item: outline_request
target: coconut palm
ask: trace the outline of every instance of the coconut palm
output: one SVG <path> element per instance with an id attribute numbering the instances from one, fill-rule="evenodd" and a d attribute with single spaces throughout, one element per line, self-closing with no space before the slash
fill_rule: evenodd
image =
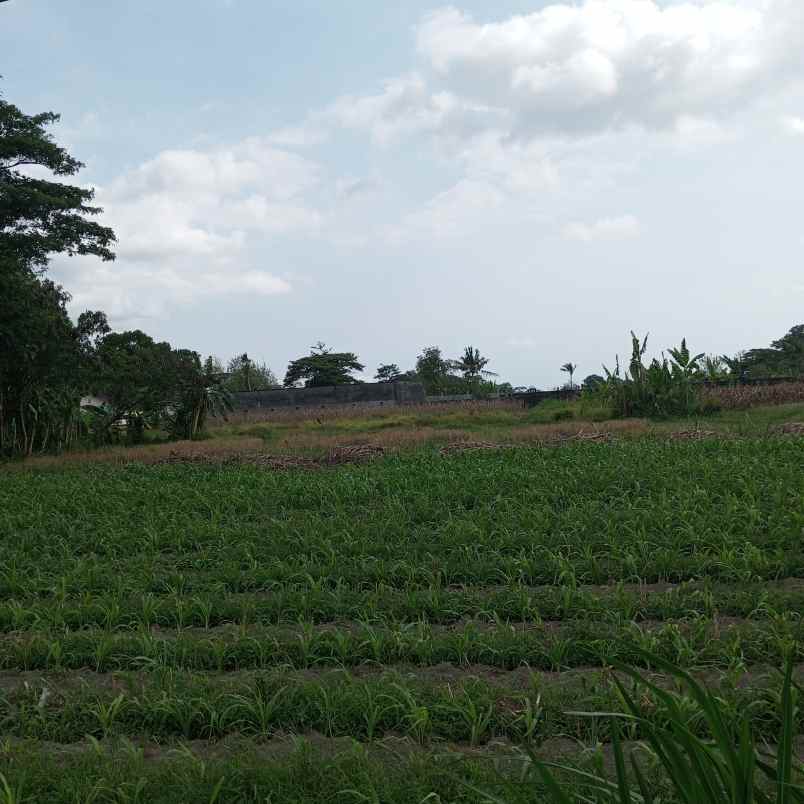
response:
<path id="1" fill-rule="evenodd" d="M 475 383 L 482 377 L 486 377 L 497 376 L 496 373 L 486 370 L 485 367 L 488 363 L 489 359 L 481 355 L 478 349 L 470 345 L 465 347 L 463 355 L 455 364 L 456 368 L 463 373 L 465 379 L 471 383 Z"/>
<path id="2" fill-rule="evenodd" d="M 577 364 L 573 364 L 572 362 L 567 362 L 561 366 L 561 371 L 569 374 L 569 382 L 570 388 L 574 388 L 573 377 L 574 373 L 577 368 Z"/>
<path id="3" fill-rule="evenodd" d="M 176 437 L 194 439 L 203 431 L 208 416 L 227 418 L 226 414 L 232 410 L 232 394 L 224 383 L 224 375 L 215 371 L 212 360 L 208 359 L 202 367 L 195 359 L 185 366 L 177 390 L 177 398 L 168 405 L 166 417 L 169 431 Z"/>

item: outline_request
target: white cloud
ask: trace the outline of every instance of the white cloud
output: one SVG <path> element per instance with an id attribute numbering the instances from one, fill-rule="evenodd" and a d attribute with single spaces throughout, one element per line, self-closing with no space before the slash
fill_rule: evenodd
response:
<path id="1" fill-rule="evenodd" d="M 736 132 L 717 121 L 701 117 L 683 115 L 676 119 L 674 133 L 679 144 L 683 146 L 707 146 L 716 145 L 736 140 Z"/>
<path id="2" fill-rule="evenodd" d="M 537 12 L 483 25 L 455 8 L 442 9 L 428 16 L 418 29 L 418 49 L 441 87 L 474 103 L 493 103 L 511 112 L 514 133 L 525 137 L 552 133 L 579 134 L 632 126 L 673 130 L 683 118 L 721 118 L 763 96 L 773 79 L 791 72 L 803 73 L 797 47 L 804 38 L 804 5 L 796 0 L 767 0 L 763 2 L 712 0 L 663 5 L 653 0 L 587 0 L 580 5 L 554 4 Z"/>
<path id="3" fill-rule="evenodd" d="M 468 175 L 476 179 L 498 182 L 512 193 L 533 193 L 555 188 L 559 181 L 559 172 L 553 156 L 554 149 L 541 143 L 525 143 L 508 141 L 503 134 L 497 131 L 490 131 L 485 134 L 474 137 L 454 153 Z"/>
<path id="4" fill-rule="evenodd" d="M 633 238 L 639 236 L 640 228 L 638 220 L 633 215 L 625 215 L 617 217 L 604 218 L 591 223 L 574 222 L 566 225 L 563 230 L 564 238 L 589 242 L 599 240 L 620 240 Z"/>
<path id="5" fill-rule="evenodd" d="M 657 0 L 566 0 L 527 14 L 484 23 L 451 6 L 425 16 L 415 31 L 419 63 L 412 72 L 387 80 L 376 94 L 342 96 L 314 118 L 320 124 L 367 132 L 375 143 L 386 148 L 408 137 L 431 137 L 442 160 L 457 162 L 467 180 L 496 184 L 507 192 L 530 194 L 560 187 L 566 173 L 576 185 L 593 183 L 606 166 L 595 154 L 608 147 L 603 138 L 640 138 L 643 152 L 650 136 L 661 134 L 654 142 L 669 148 L 692 149 L 734 141 L 741 133 L 739 116 L 761 102 L 766 112 L 775 97 L 804 77 L 804 61 L 797 56 L 804 46 L 804 3 L 799 0 L 690 0 L 668 3 Z M 615 161 L 625 167 L 622 149 Z"/>
<path id="6" fill-rule="evenodd" d="M 369 131 L 374 141 L 381 145 L 389 145 L 404 136 L 428 132 L 468 136 L 487 127 L 489 123 L 500 119 L 504 112 L 489 105 L 471 102 L 457 97 L 449 92 L 432 92 L 421 75 L 413 74 L 386 81 L 381 93 L 364 96 L 345 96 L 336 100 L 322 116 L 328 120 L 346 128 Z"/>
<path id="7" fill-rule="evenodd" d="M 463 179 L 447 190 L 433 197 L 419 210 L 408 214 L 399 225 L 388 227 L 385 233 L 386 238 L 390 243 L 399 244 L 417 238 L 432 238 L 439 239 L 459 237 L 476 229 L 486 221 L 489 214 L 500 208 L 504 204 L 505 196 L 498 188 L 486 182 Z"/>
<path id="8" fill-rule="evenodd" d="M 804 117 L 794 116 L 790 115 L 782 118 L 782 124 L 785 130 L 789 133 L 797 135 L 804 135 Z"/>
<path id="9" fill-rule="evenodd" d="M 195 198 L 205 193 L 227 196 L 254 189 L 272 198 L 289 198 L 297 196 L 318 181 L 318 166 L 305 158 L 275 147 L 267 139 L 249 138 L 229 148 L 166 150 L 120 177 L 109 186 L 109 195 L 115 199 L 124 199 L 162 192 Z"/>
<path id="10" fill-rule="evenodd" d="M 324 127 L 310 123 L 305 123 L 300 125 L 284 127 L 271 132 L 266 138 L 267 142 L 273 145 L 288 147 L 308 147 L 324 143 L 328 138 L 328 133 Z"/>
<path id="11" fill-rule="evenodd" d="M 348 200 L 373 194 L 379 189 L 380 185 L 375 179 L 369 178 L 363 178 L 345 177 L 336 181 L 335 188 L 338 198 L 344 200 Z"/>
<path id="12" fill-rule="evenodd" d="M 253 243 L 293 233 L 316 234 L 324 216 L 308 200 L 320 181 L 317 164 L 258 139 L 248 139 L 228 148 L 167 150 L 113 180 L 108 186 L 97 188 L 97 202 L 105 208 L 104 222 L 113 228 L 118 236 L 117 261 L 111 266 L 87 260 L 61 261 L 60 270 L 71 274 L 68 284 L 74 291 L 74 305 L 99 307 L 121 317 L 158 315 L 172 305 L 187 305 L 205 297 L 235 294 L 271 295 L 289 292 L 292 285 L 272 272 L 254 269 Z"/>

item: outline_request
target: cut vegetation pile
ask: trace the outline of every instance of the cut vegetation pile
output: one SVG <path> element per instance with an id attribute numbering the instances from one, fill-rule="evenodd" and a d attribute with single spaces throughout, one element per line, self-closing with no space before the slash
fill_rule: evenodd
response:
<path id="1" fill-rule="evenodd" d="M 461 453 L 441 455 L 433 448 L 382 458 L 382 451 L 363 446 L 329 456 L 332 463 L 372 460 L 323 472 L 266 472 L 250 461 L 113 466 L 92 464 L 0 475 L 0 750 L 0 801 L 279 802 L 552 801 L 528 757 L 534 755 L 612 769 L 617 738 L 630 747 L 650 730 L 638 720 L 615 731 L 610 718 L 578 716 L 582 711 L 625 712 L 628 702 L 610 683 L 612 662 L 647 668 L 646 651 L 688 670 L 715 690 L 725 710 L 745 718 L 757 740 L 776 744 L 783 727 L 779 669 L 789 655 L 801 681 L 804 590 L 804 444 L 800 438 L 619 440 L 603 447 L 580 438 L 555 448 L 498 449 L 494 443 L 463 444 Z M 662 801 L 673 801 L 660 771 L 648 760 L 641 765 Z M 686 698 L 690 733 L 706 738 L 709 727 Z M 650 676 L 660 690 L 676 686 L 664 667 L 653 667 Z M 657 691 L 639 689 L 639 704 L 664 711 Z M 800 706 L 790 720 L 796 736 L 804 728 Z"/>

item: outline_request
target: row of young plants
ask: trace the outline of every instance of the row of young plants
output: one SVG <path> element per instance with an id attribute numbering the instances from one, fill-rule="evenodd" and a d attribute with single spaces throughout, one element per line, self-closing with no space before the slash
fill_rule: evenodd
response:
<path id="1" fill-rule="evenodd" d="M 146 748 L 123 738 L 108 746 L 104 745 L 58 755 L 42 750 L 41 742 L 11 743 L 0 755 L 0 803 L 9 804 L 40 800 L 55 804 L 108 804 L 220 804 L 231 801 L 246 804 L 277 802 L 292 804 L 360 804 L 367 802 L 389 804 L 431 804 L 458 801 L 467 804 L 490 802 L 489 795 L 507 804 L 531 804 L 535 801 L 550 801 L 525 754 L 504 762 L 488 757 L 468 757 L 444 751 L 429 753 L 395 749 L 394 745 L 373 750 L 357 743 L 340 745 L 334 750 L 319 749 L 299 738 L 286 749 L 267 753 L 248 742 L 238 741 L 227 751 L 210 755 L 184 745 L 165 749 L 156 762 L 146 755 Z M 501 772 L 501 764 L 511 767 L 508 773 Z"/>
<path id="2" fill-rule="evenodd" d="M 796 699 L 802 688 L 796 683 L 790 656 L 786 659 L 781 683 L 744 704 L 732 694 L 709 690 L 682 670 L 654 656 L 644 656 L 647 663 L 660 665 L 666 674 L 664 684 L 624 666 L 612 679 L 615 705 L 607 711 L 573 714 L 594 724 L 593 739 L 609 732 L 614 770 L 607 770 L 600 742 L 583 758 L 547 761 L 533 748 L 530 728 L 522 736 L 524 751 L 492 749 L 488 753 L 427 750 L 420 752 L 371 751 L 371 742 L 334 753 L 313 752 L 308 742 L 296 739 L 296 750 L 278 761 L 266 757 L 261 744 L 239 738 L 220 759 L 199 757 L 185 742 L 163 752 L 160 762 L 146 762 L 146 747 L 123 737 L 102 742 L 88 734 L 86 748 L 56 757 L 36 740 L 20 744 L 7 737 L 0 746 L 0 790 L 5 804 L 20 804 L 32 789 L 38 800 L 95 802 L 198 801 L 213 804 L 220 800 L 318 802 L 322 801 L 417 802 L 449 801 L 510 803 L 519 802 L 649 804 L 680 802 L 687 804 L 787 804 L 804 801 L 804 767 L 794 751 L 794 735 L 801 729 Z M 278 688 L 264 682 L 231 701 L 225 712 L 243 713 L 238 725 L 250 724 L 259 736 L 283 695 Z M 464 688 L 445 703 L 434 702 L 432 713 L 457 715 L 478 743 L 496 709 L 483 710 Z M 419 741 L 430 738 L 420 731 L 426 721 L 414 693 L 396 683 L 403 699 L 388 698 L 388 709 L 402 709 L 405 725 Z M 100 723 L 100 733 L 109 735 L 125 708 L 120 696 L 110 704 L 97 703 L 89 714 Z M 365 724 L 377 724 L 388 712 L 377 704 L 386 695 L 364 686 L 361 707 Z M 335 725 L 329 711 L 334 695 L 320 692 L 313 718 L 322 712 L 328 726 Z M 764 715 L 772 725 L 775 744 L 762 743 Z M 205 709 L 201 719 L 216 727 L 222 722 Z M 181 705 L 177 725 L 187 726 L 187 708 Z M 176 709 L 162 706 L 159 711 L 170 718 Z M 667 689 L 667 677 L 676 682 L 676 690 Z"/>
<path id="3" fill-rule="evenodd" d="M 67 743 L 81 741 L 88 735 L 101 739 L 120 736 L 150 740 L 219 740 L 230 734 L 264 740 L 280 734 L 317 732 L 327 737 L 351 737 L 365 743 L 390 735 L 409 737 L 421 744 L 436 740 L 475 746 L 502 739 L 538 745 L 551 738 L 571 738 L 590 745 L 611 740 L 609 721 L 577 717 L 576 711 L 623 712 L 623 701 L 613 688 L 608 673 L 587 674 L 558 681 L 533 675 L 528 689 L 505 689 L 469 675 L 454 684 L 437 683 L 390 671 L 364 678 L 333 672 L 314 679 L 298 678 L 287 672 L 254 674 L 245 681 L 164 671 L 143 678 L 140 673 L 117 678 L 114 689 L 84 685 L 61 691 L 48 678 L 24 684 L 0 696 L 0 717 L 4 736 Z M 750 708 L 751 724 L 758 737 L 772 741 L 778 736 L 778 670 L 747 684 L 737 672 L 715 686 L 723 708 L 733 713 Z M 703 725 L 687 705 L 688 728 L 700 734 Z M 622 733 L 624 739 L 635 740 L 643 736 L 636 725 Z M 804 724 L 804 713 L 794 712 L 797 733 Z M 673 688 L 667 677 L 652 677 L 664 687 Z"/>
<path id="4" fill-rule="evenodd" d="M 708 665 L 724 667 L 761 662 L 779 662 L 788 645 L 804 636 L 804 625 L 796 614 L 785 614 L 765 620 L 722 623 L 704 617 L 677 623 L 618 625 L 584 620 L 520 628 L 502 625 L 489 628 L 471 622 L 457 629 L 439 629 L 427 623 L 411 623 L 397 630 L 369 624 L 356 624 L 352 629 L 319 628 L 311 624 L 290 630 L 265 627 L 233 628 L 225 632 L 113 632 L 89 629 L 66 633 L 26 632 L 3 636 L 0 669 L 51 670 L 90 668 L 98 672 L 172 667 L 193 670 L 223 671 L 288 666 L 301 669 L 325 666 L 355 666 L 367 663 L 386 664 L 407 663 L 423 666 L 451 663 L 461 665 L 480 664 L 509 669 L 525 664 L 537 669 L 558 671 L 570 667 L 603 666 L 616 662 L 638 662 L 642 652 L 649 651 L 684 666 Z"/>
<path id="5" fill-rule="evenodd" d="M 358 594 L 393 589 L 399 593 L 459 587 L 615 585 L 619 583 L 678 583 L 706 579 L 724 583 L 804 577 L 804 554 L 798 551 L 794 534 L 785 533 L 777 543 L 762 545 L 726 534 L 719 545 L 712 539 L 691 544 L 682 538 L 670 545 L 648 542 L 620 545 L 617 556 L 606 552 L 605 545 L 596 544 L 592 554 L 580 547 L 548 548 L 537 545 L 517 551 L 480 551 L 467 547 L 445 551 L 439 559 L 431 552 L 420 557 L 385 561 L 368 557 L 333 557 L 329 563 L 305 562 L 303 553 L 294 561 L 224 558 L 213 569 L 214 555 L 206 554 L 173 562 L 153 556 L 76 560 L 53 566 L 37 566 L 33 556 L 6 555 L 0 563 L 0 600 L 39 597 L 53 599 L 112 594 L 121 598 L 140 595 L 183 596 L 263 593 L 292 595 L 296 592 Z M 248 543 L 239 545 L 241 552 L 248 552 Z"/>
<path id="6" fill-rule="evenodd" d="M 312 579 L 355 586 L 512 583 L 605 583 L 611 580 L 680 580 L 708 573 L 730 579 L 792 575 L 801 567 L 802 444 L 793 441 L 659 447 L 643 442 L 602 448 L 584 445 L 550 453 L 540 450 L 434 460 L 418 456 L 329 473 L 271 473 L 242 468 L 220 471 L 186 467 L 133 468 L 5 476 L 0 493 L 0 583 L 6 596 L 63 586 L 96 592 L 121 586 L 157 593 L 176 583 L 189 592 L 218 583 L 229 591 L 265 590 Z"/>
<path id="7" fill-rule="evenodd" d="M 102 628 L 108 630 L 133 630 L 152 627 L 209 629 L 227 625 L 281 625 L 334 623 L 347 621 L 386 626 L 423 622 L 445 626 L 471 618 L 480 622 L 502 624 L 586 619 L 614 623 L 647 620 L 661 621 L 704 616 L 771 618 L 787 612 L 804 612 L 804 582 L 790 581 L 759 581 L 736 586 L 709 582 L 684 584 L 664 591 L 617 586 L 606 589 L 573 586 L 535 587 L 522 586 L 408 589 L 381 586 L 369 592 L 350 589 L 278 589 L 266 594 L 226 594 L 212 589 L 195 595 L 140 595 L 107 593 L 52 597 L 45 599 L 24 597 L 0 600 L 0 633 L 27 630 L 78 630 L 84 628 Z"/>

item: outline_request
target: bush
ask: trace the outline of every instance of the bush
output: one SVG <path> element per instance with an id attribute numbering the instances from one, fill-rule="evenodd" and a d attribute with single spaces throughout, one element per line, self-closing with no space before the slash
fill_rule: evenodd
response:
<path id="1" fill-rule="evenodd" d="M 704 353 L 692 357 L 683 338 L 679 348 L 669 350 L 670 360 L 663 356 L 661 361 L 654 358 L 648 366 L 642 362 L 647 348 L 647 335 L 642 341 L 632 332 L 632 354 L 628 369 L 622 375 L 618 358 L 613 373 L 604 367 L 606 378 L 603 384 L 587 392 L 588 396 L 609 404 L 613 415 L 622 417 L 643 416 L 658 418 L 670 416 L 688 416 L 700 412 L 700 397 L 695 386 L 695 379 L 699 371 L 699 362 Z"/>
<path id="2" fill-rule="evenodd" d="M 703 398 L 700 405 L 700 413 L 705 416 L 715 414 L 721 412 L 722 406 L 718 400 L 710 398 Z"/>
<path id="3" fill-rule="evenodd" d="M 575 418 L 574 410 L 568 408 L 566 409 L 558 410 L 553 413 L 552 417 L 555 422 L 570 420 Z"/>

